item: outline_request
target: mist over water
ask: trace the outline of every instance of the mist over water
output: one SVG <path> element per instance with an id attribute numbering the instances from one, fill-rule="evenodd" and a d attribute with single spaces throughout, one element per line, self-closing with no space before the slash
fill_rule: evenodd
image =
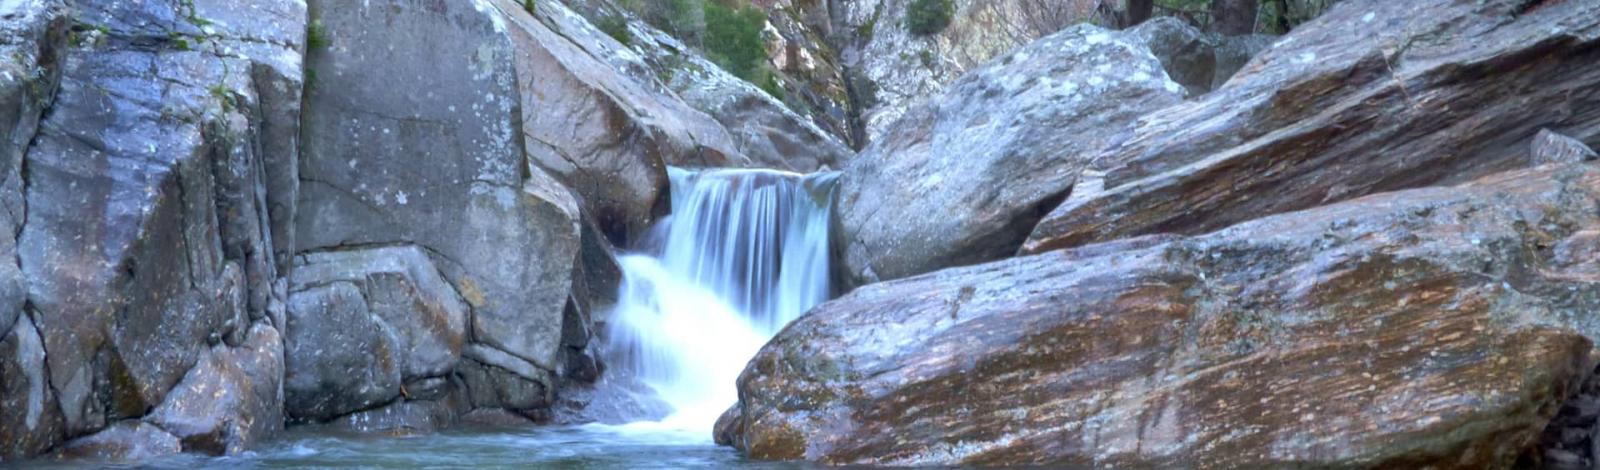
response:
<path id="1" fill-rule="evenodd" d="M 707 440 L 717 417 L 737 400 L 735 380 L 750 358 L 782 327 L 829 297 L 828 221 L 835 174 L 803 175 L 766 170 L 690 170 L 670 169 L 673 215 L 660 221 L 645 244 L 647 252 L 622 257 L 623 283 L 618 303 L 610 318 L 610 345 L 621 364 L 656 391 L 675 411 L 656 426 L 693 432 Z"/>

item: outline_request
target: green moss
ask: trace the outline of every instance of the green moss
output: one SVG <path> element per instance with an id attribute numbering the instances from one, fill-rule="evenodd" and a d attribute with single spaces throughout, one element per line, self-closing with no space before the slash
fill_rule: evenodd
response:
<path id="1" fill-rule="evenodd" d="M 536 0 L 524 0 L 523 5 L 524 10 L 529 13 L 532 14 L 536 13 L 537 7 Z"/>
<path id="2" fill-rule="evenodd" d="M 906 22 L 908 29 L 915 35 L 929 35 L 939 33 L 949 26 L 955 12 L 955 8 L 952 0 L 913 0 L 907 7 Z"/>
<path id="3" fill-rule="evenodd" d="M 328 36 L 321 22 L 316 20 L 307 23 L 306 40 L 307 48 L 314 51 L 325 50 L 331 46 L 331 40 Z"/>

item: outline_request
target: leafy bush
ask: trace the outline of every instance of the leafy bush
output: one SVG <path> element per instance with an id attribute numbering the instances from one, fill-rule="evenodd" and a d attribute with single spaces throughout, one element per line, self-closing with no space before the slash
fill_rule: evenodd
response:
<path id="1" fill-rule="evenodd" d="M 908 29 L 915 35 L 930 35 L 943 31 L 950 23 L 955 12 L 955 8 L 952 0 L 913 0 L 908 6 L 906 19 Z"/>

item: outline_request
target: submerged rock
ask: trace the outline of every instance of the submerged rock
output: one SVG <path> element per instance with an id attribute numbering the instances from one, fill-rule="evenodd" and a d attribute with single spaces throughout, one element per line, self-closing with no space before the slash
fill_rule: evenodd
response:
<path id="1" fill-rule="evenodd" d="M 1286 36 L 1216 92 L 1141 119 L 1127 140 L 1091 156 L 1095 162 L 1067 201 L 1044 218 L 1021 251 L 1031 253 L 1151 233 L 1199 233 L 1265 215 L 1317 206 L 1383 191 L 1456 182 L 1527 165 L 1525 154 L 1505 150 L 1524 146 L 1540 129 L 1549 128 L 1585 142 L 1600 140 L 1600 96 L 1586 92 L 1600 86 L 1600 4 L 1588 1 L 1546 2 L 1534 8 L 1519 0 L 1491 0 L 1483 2 L 1358 0 L 1342 2 L 1321 17 Z"/>
<path id="2" fill-rule="evenodd" d="M 752 360 L 739 381 L 740 406 L 718 426 L 720 439 L 760 459 L 806 459 L 831 464 L 948 465 L 1074 465 L 1103 467 L 1378 467 L 1489 468 L 1508 466 L 1529 446 L 1588 369 L 1589 339 L 1600 331 L 1588 317 L 1600 307 L 1599 279 L 1553 255 L 1551 247 L 1589 238 L 1600 225 L 1600 168 L 1568 164 L 1497 175 L 1461 186 L 1381 194 L 1321 208 L 1269 217 L 1200 236 L 1152 236 L 1109 242 L 871 285 L 818 307 L 783 331 Z"/>
<path id="3" fill-rule="evenodd" d="M 834 242 L 843 249 L 842 265 L 855 284 L 899 278 L 947 267 L 1000 259 L 1014 253 L 1038 218 L 1065 197 L 1094 150 L 1122 140 L 1140 115 L 1181 102 L 1183 89 L 1167 77 L 1156 57 L 1126 34 L 1082 24 L 1040 40 L 963 77 L 942 94 L 909 110 L 891 131 L 870 145 L 842 171 Z"/>

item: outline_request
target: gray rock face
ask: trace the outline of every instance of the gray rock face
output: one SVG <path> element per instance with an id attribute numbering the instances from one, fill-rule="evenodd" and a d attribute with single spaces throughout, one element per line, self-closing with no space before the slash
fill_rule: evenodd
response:
<path id="1" fill-rule="evenodd" d="M 465 359 L 458 369 L 467 390 L 470 404 L 476 408 L 501 408 L 514 411 L 529 411 L 547 407 L 551 404 L 553 397 L 553 378 L 550 372 L 495 349 L 473 344 L 465 351 Z"/>
<path id="2" fill-rule="evenodd" d="M 346 283 L 357 288 L 364 300 L 365 312 L 395 331 L 402 379 L 408 381 L 448 375 L 459 359 L 466 340 L 467 306 L 444 278 L 424 251 L 413 244 L 365 249 L 309 253 L 301 256 L 296 263 L 290 290 L 296 293 L 336 283 Z M 323 344 L 300 345 L 291 340 L 290 347 L 299 349 L 335 346 Z M 315 313 L 292 312 L 294 318 Z"/>
<path id="3" fill-rule="evenodd" d="M 23 192 L 22 164 L 25 151 L 37 130 L 39 119 L 59 85 L 61 49 L 65 48 L 69 22 L 66 4 L 61 0 L 8 1 L 0 7 L 0 54 L 11 59 L 0 64 L 0 335 L 10 332 L 23 307 L 26 295 L 26 288 L 17 260 L 16 238 L 26 214 Z"/>
<path id="4" fill-rule="evenodd" d="M 400 395 L 402 359 L 395 331 L 371 312 L 360 286 L 350 282 L 336 281 L 325 285 L 304 286 L 291 294 L 285 338 L 285 409 L 290 417 L 308 420 L 325 420 L 390 401 Z"/>
<path id="5" fill-rule="evenodd" d="M 497 10 L 516 53 L 514 61 L 522 124 L 529 158 L 578 194 L 585 212 L 596 219 L 613 242 L 624 247 L 646 230 L 652 221 L 667 211 L 665 165 L 692 166 L 750 166 L 750 162 L 719 123 L 681 101 L 653 79 L 639 77 L 648 70 L 642 67 L 625 68 L 632 53 L 587 23 L 581 16 L 554 2 L 545 3 L 530 15 L 519 0 L 489 0 Z"/>
<path id="6" fill-rule="evenodd" d="M 519 64 L 541 54 L 512 40 L 511 31 L 520 31 L 487 0 L 444 2 L 421 0 L 379 0 L 359 3 L 313 2 L 330 46 L 310 53 L 309 68 L 317 73 L 307 101 L 296 243 L 305 250 L 410 242 L 425 247 L 470 308 L 473 339 L 552 371 L 558 366 L 562 308 L 568 299 L 571 272 L 579 241 L 578 206 L 570 194 L 528 157 L 545 135 L 531 132 L 530 116 L 541 116 L 550 126 L 587 125 L 613 121 L 534 102 L 529 87 L 558 78 L 553 75 L 519 73 Z M 537 96 L 566 99 L 563 89 Z M 576 138 L 562 132 L 560 141 Z"/>
<path id="7" fill-rule="evenodd" d="M 1156 57 L 1123 34 L 1084 24 L 1044 38 L 963 77 L 942 94 L 910 110 L 891 132 L 874 142 L 842 172 L 834 239 L 844 250 L 842 264 L 856 284 L 904 277 L 946 267 L 998 259 L 1013 254 L 1035 222 L 1071 189 L 1092 150 L 1124 138 L 1138 116 L 1182 101 L 1182 87 L 1168 79 Z"/>
<path id="8" fill-rule="evenodd" d="M 179 439 L 156 426 L 143 422 L 130 420 L 119 422 L 97 433 L 68 442 L 58 451 L 59 456 L 78 459 L 91 459 L 116 462 L 122 461 L 133 462 L 158 457 L 176 454 L 182 451 L 182 445 Z"/>
<path id="9" fill-rule="evenodd" d="M 179 439 L 185 452 L 202 452 L 218 455 L 237 454 L 249 449 L 284 428 L 284 396 L 283 392 L 284 362 L 283 340 L 275 327 L 257 323 L 247 334 L 248 339 L 237 347 L 215 346 L 206 358 L 202 359 L 168 395 L 166 400 L 144 419 Z"/>
<path id="10" fill-rule="evenodd" d="M 243 292 L 245 308 L 263 309 L 270 300 L 273 261 L 268 220 L 260 205 L 265 190 L 260 136 L 266 108 L 280 104 L 255 92 L 263 86 L 252 71 L 262 64 L 299 64 L 298 34 L 304 33 L 304 6 L 291 0 L 252 2 L 257 32 L 240 33 L 241 22 L 211 2 L 194 2 L 192 9 L 164 2 L 73 1 L 78 40 L 62 48 L 60 89 L 26 152 L 26 222 L 20 231 L 18 257 L 27 281 L 28 303 L 47 352 L 46 368 L 70 437 L 94 432 L 117 420 L 142 416 L 164 401 L 165 396 L 209 350 L 208 344 L 222 337 Z M 232 46 L 275 33 L 282 39 L 245 49 Z M 229 263 L 241 266 L 243 283 L 226 281 Z"/>
<path id="11" fill-rule="evenodd" d="M 1324 15 L 1290 33 L 1215 92 L 1140 120 L 1125 142 L 1096 152 L 1092 184 L 1083 184 L 1037 226 L 1024 251 L 1031 253 L 1151 233 L 1198 233 L 1274 213 L 1298 210 L 1384 191 L 1455 182 L 1528 165 L 1526 154 L 1505 149 L 1523 149 L 1539 130 L 1548 127 L 1585 142 L 1600 141 L 1600 96 L 1585 92 L 1600 87 L 1600 75 L 1591 70 L 1600 53 L 1600 4 L 1593 2 L 1555 2 L 1532 8 L 1519 0 L 1493 0 L 1472 4 L 1438 0 L 1400 2 L 1353 0 L 1339 3 Z"/>
<path id="12" fill-rule="evenodd" d="M 1352 467 L 1510 468 L 1587 373 L 1600 299 L 1600 277 L 1547 248 L 1571 244 L 1576 256 L 1590 255 L 1600 218 L 1600 166 L 1567 164 L 1499 174 L 1469 184 L 1380 194 L 1319 208 L 1259 219 L 1200 236 L 1159 235 L 1107 242 L 866 286 L 816 308 L 777 335 L 750 363 L 738 381 L 740 405 L 718 424 L 719 440 L 738 446 L 754 458 L 811 460 L 836 465 L 1029 465 L 1076 468 L 1299 468 Z"/>
<path id="13" fill-rule="evenodd" d="M 1129 31 L 1147 46 L 1153 55 L 1159 59 L 1171 79 L 1186 88 L 1190 96 L 1198 96 L 1211 90 L 1214 76 L 1218 73 L 1215 41 L 1187 23 L 1174 17 L 1164 16 L 1144 22 Z"/>
<path id="14" fill-rule="evenodd" d="M 25 458 L 43 452 L 66 438 L 64 418 L 57 407 L 55 394 L 50 385 L 45 360 L 44 344 L 32 322 L 27 316 L 21 316 L 10 332 L 0 339 L 0 408 L 7 411 L 0 414 L 0 461 Z"/>
<path id="15" fill-rule="evenodd" d="M 737 166 L 751 166 L 809 172 L 824 166 L 836 167 L 854 153 L 834 136 L 753 85 L 726 72 L 680 41 L 625 13 L 613 3 L 605 0 L 571 0 L 564 3 L 589 20 L 626 18 L 628 43 L 624 44 L 573 17 L 564 5 L 552 5 L 538 16 L 549 18 L 548 25 L 594 58 L 607 63 L 618 73 L 636 83 L 636 88 L 643 89 L 667 106 L 664 111 L 697 128 L 705 128 L 703 113 L 724 128 L 736 151 L 744 156 L 727 162 Z M 696 141 L 707 142 L 706 136 L 695 136 Z M 711 130 L 713 139 L 722 139 Z"/>

